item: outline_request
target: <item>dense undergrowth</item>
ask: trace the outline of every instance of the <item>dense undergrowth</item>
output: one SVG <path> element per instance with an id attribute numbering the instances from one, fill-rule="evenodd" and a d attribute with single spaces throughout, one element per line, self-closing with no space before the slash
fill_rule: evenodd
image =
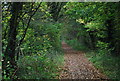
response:
<path id="1" fill-rule="evenodd" d="M 48 52 L 48 54 L 38 55 L 25 56 L 23 57 L 19 60 L 18 59 L 18 63 L 17 63 L 19 68 L 17 69 L 19 69 L 17 73 L 18 74 L 18 78 L 21 79 L 58 79 L 59 75 L 60 67 L 62 66 L 63 62 L 63 56 L 62 52 L 50 51 L 52 52 Z"/>
<path id="2" fill-rule="evenodd" d="M 109 79 L 116 79 L 114 80 L 118 79 L 119 81 L 120 77 L 120 68 L 119 70 L 120 62 L 120 58 L 119 60 L 120 56 L 116 57 L 117 56 L 113 56 L 109 54 L 103 53 L 105 54 L 100 54 L 100 52 L 87 52 L 86 55 L 91 62 L 94 63 L 95 67 L 97 68 L 103 73 L 107 75 Z"/>
<path id="3" fill-rule="evenodd" d="M 19 79 L 57 79 L 59 78 L 59 74 L 60 68 L 63 63 L 63 53 L 61 47 L 60 32 L 61 34 L 60 28 L 61 30 L 61 25 L 58 24 L 60 23 L 55 24 L 51 23 L 46 23 L 41 26 L 38 25 L 40 24 L 34 24 L 33 22 L 34 26 L 39 27 L 37 28 L 31 28 L 29 29 L 25 39 L 25 41 L 21 47 L 23 53 L 24 54 L 20 56 L 18 61 L 17 62 L 17 66 L 18 66 L 16 74 L 16 77 Z M 15 76 L 14 77 L 15 79 Z"/>

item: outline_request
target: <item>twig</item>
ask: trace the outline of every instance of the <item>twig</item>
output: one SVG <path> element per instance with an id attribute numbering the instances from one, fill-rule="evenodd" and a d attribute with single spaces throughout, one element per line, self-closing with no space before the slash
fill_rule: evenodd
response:
<path id="1" fill-rule="evenodd" d="M 19 68 L 17 68 L 11 77 L 12 79 L 15 75 L 15 74 Z"/>

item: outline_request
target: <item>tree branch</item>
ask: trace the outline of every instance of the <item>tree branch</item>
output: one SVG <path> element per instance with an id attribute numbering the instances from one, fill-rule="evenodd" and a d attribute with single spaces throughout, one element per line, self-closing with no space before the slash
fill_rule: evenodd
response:
<path id="1" fill-rule="evenodd" d="M 39 8 L 41 4 L 41 2 L 36 9 L 30 17 L 28 21 L 27 26 L 24 32 L 23 37 L 20 41 L 19 45 L 21 45 L 26 35 L 28 27 L 29 27 L 32 17 L 33 17 Z"/>

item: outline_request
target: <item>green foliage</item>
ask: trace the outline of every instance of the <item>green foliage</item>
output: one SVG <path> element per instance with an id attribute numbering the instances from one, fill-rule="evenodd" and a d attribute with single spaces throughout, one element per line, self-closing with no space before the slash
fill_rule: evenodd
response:
<path id="1" fill-rule="evenodd" d="M 3 56 L 11 61 L 10 56 L 12 56 L 7 53 L 8 57 L 8 59 L 5 54 L 4 54 L 7 48 L 5 47 L 10 46 L 10 44 L 8 45 L 10 38 L 9 40 L 8 36 L 11 36 L 10 29 L 16 31 L 11 34 L 15 33 L 13 37 L 14 37 L 14 40 L 11 41 L 13 41 L 17 44 L 13 46 L 14 49 L 10 51 L 14 51 L 12 59 L 17 62 L 17 65 L 14 67 L 20 66 L 20 69 L 18 69 L 18 72 L 20 72 L 20 75 L 18 74 L 17 76 L 21 76 L 21 78 L 35 78 L 33 79 L 40 78 L 48 78 L 46 79 L 52 78 L 56 76 L 55 72 L 57 72 L 56 67 L 59 66 L 54 63 L 57 62 L 57 58 L 58 59 L 58 63 L 63 64 L 59 62 L 60 61 L 62 61 L 62 56 L 56 55 L 59 53 L 53 51 L 60 51 L 61 49 L 61 27 L 63 26 L 62 24 L 58 22 L 54 22 L 51 15 L 49 11 L 50 10 L 46 2 L 43 2 L 39 3 L 22 3 L 22 8 L 20 11 L 21 14 L 12 14 L 12 11 L 11 11 L 13 7 L 11 6 L 14 6 L 13 3 L 7 3 L 3 4 L 3 19 L 2 23 L 3 27 L 3 33 L 2 31 L 3 37 L 3 41 L 2 39 L 3 47 Z M 12 16 L 13 17 L 15 18 L 17 15 L 18 19 L 16 20 L 17 24 L 14 25 L 17 25 L 13 27 L 16 27 L 12 29 L 9 23 L 9 22 Z M 4 76 L 4 79 L 10 78 L 12 77 L 10 76 L 14 75 L 16 69 L 12 70 L 9 70 L 10 74 L 9 73 L 5 73 Z M 53 59 L 49 59 L 46 56 L 48 52 L 48 56 L 56 56 L 56 61 L 55 59 L 53 63 Z M 37 75 L 35 76 L 33 76 L 36 71 L 35 67 L 36 69 L 41 72 Z M 10 67 L 6 67 L 8 68 L 5 68 L 4 72 L 6 72 L 7 69 L 13 69 Z M 40 63 L 45 66 L 39 66 L 41 67 L 37 68 L 40 64 Z M 6 66 L 12 66 L 10 64 L 6 64 Z M 32 64 L 31 66 L 27 66 L 27 64 Z M 14 78 L 16 79 L 16 75 L 11 78 Z M 38 62 L 34 64 L 35 61 L 38 60 Z M 15 10 L 19 9 L 17 8 L 13 11 L 18 12 Z M 29 74 L 27 76 L 26 70 Z M 43 76 L 39 77 L 41 73 L 42 75 Z M 23 73 L 25 73 L 25 76 L 24 75 L 22 76 Z M 14 3 L 15 5 L 19 3 Z M 6 74 L 9 74 L 7 77 Z M 30 69 L 32 68 L 33 70 Z M 50 52 L 54 52 L 52 53 Z M 58 58 L 59 56 L 60 58 Z M 24 61 L 25 59 L 25 63 Z M 7 60 L 6 62 L 8 62 Z M 37 66 L 35 66 L 36 64 Z M 24 64 L 21 64 L 22 63 Z"/>
<path id="2" fill-rule="evenodd" d="M 61 45 L 60 34 L 60 28 L 59 24 L 58 24 L 46 23 L 48 24 L 44 24 L 41 26 L 36 26 L 39 28 L 30 29 L 30 28 L 28 29 L 24 44 L 23 44 L 21 48 L 25 49 L 22 51 L 29 53 L 41 53 L 45 52 L 50 49 L 60 50 Z M 30 41 L 27 41 L 28 40 Z"/>
<path id="3" fill-rule="evenodd" d="M 22 3 L 22 10 L 18 8 L 20 10 L 14 9 L 13 10 L 17 10 L 14 13 L 20 12 L 20 14 L 13 14 L 12 12 L 12 8 L 18 6 L 15 3 L 13 7 L 13 3 L 7 3 L 3 4 L 3 9 L 2 15 L 3 13 L 2 24 L 3 28 L 2 29 L 2 45 L 3 45 L 2 49 L 3 53 L 2 56 L 6 58 L 7 58 L 6 62 L 12 61 L 11 59 L 12 59 L 17 62 L 17 64 L 19 68 L 19 70 L 17 70 L 17 75 L 13 76 L 13 78 L 19 76 L 19 78 L 24 79 L 45 79 L 43 78 L 51 79 L 56 78 L 58 70 L 57 71 L 58 66 L 63 64 L 64 59 L 63 58 L 63 54 L 61 54 L 61 39 L 65 40 L 65 41 L 75 49 L 78 50 L 89 51 L 90 49 L 93 50 L 97 51 L 97 54 L 90 54 L 90 60 L 97 65 L 98 68 L 102 68 L 105 73 L 112 78 L 118 78 L 120 74 L 118 71 L 117 73 L 118 63 L 119 59 L 116 57 L 109 56 L 109 52 L 110 53 L 114 55 L 119 55 L 120 53 L 120 23 L 119 25 L 120 19 L 120 15 L 119 17 L 120 11 L 120 3 L 111 3 L 105 2 L 91 3 L 93 2 L 85 3 L 73 3 L 69 2 L 62 4 L 64 3 L 49 3 L 43 2 L 39 3 Z M 8 76 L 4 75 L 4 79 L 8 79 L 12 77 L 9 77 L 15 74 L 15 69 L 10 68 L 12 64 L 10 65 L 11 62 L 10 63 L 6 63 L 7 68 L 3 71 L 7 75 L 6 71 L 7 69 L 10 72 Z M 18 24 L 14 24 L 10 23 L 12 17 L 17 20 L 14 21 L 19 23 Z M 8 46 L 10 47 L 11 55 L 8 52 L 5 56 L 5 50 L 6 52 Z M 114 63 L 116 68 L 112 71 L 108 71 L 115 67 L 113 67 Z M 15 39 L 9 40 L 11 39 L 9 36 L 13 37 Z M 111 62 L 110 68 L 107 66 L 109 66 L 109 62 Z M 103 63 L 106 63 L 105 67 L 103 67 Z M 64 7 L 61 12 L 60 11 L 60 10 L 63 6 Z M 11 33 L 9 33 L 13 31 L 9 31 L 12 30 L 16 32 Z M 13 58 L 10 57 L 12 57 L 12 53 L 14 54 Z M 37 6 L 38 8 L 37 12 L 36 13 Z M 22 43 L 21 39 L 23 39 Z"/>
<path id="4" fill-rule="evenodd" d="M 67 43 L 71 46 L 73 46 L 71 47 L 76 50 L 87 51 L 85 50 L 89 51 L 88 50 L 87 46 L 86 48 L 85 45 L 83 45 L 78 41 L 74 39 L 72 40 L 66 40 Z"/>
<path id="5" fill-rule="evenodd" d="M 111 52 L 114 51 L 114 53 L 118 51 L 119 41 L 119 37 L 117 32 L 119 31 L 118 23 L 115 22 L 119 21 L 118 17 L 119 10 L 118 12 L 119 3 L 93 3 L 89 2 L 91 3 L 66 3 L 68 4 L 63 7 L 66 8 L 65 14 L 67 14 L 69 18 L 70 21 L 71 19 L 73 23 L 69 22 L 68 21 L 70 28 L 68 28 L 68 31 L 70 31 L 69 35 L 70 35 L 69 38 L 71 37 L 76 39 L 77 37 L 77 40 L 88 47 L 92 48 L 93 49 L 100 48 L 104 48 L 104 47 L 103 45 L 100 45 L 100 42 L 102 42 L 106 45 L 107 44 L 107 47 L 108 49 L 112 49 Z M 77 23 L 79 23 L 79 26 L 77 26 Z M 83 37 L 84 35 L 84 39 Z M 71 25 L 73 26 L 70 26 Z M 82 41 L 84 42 L 81 42 Z M 116 41 L 118 42 L 115 42 Z"/>
<path id="6" fill-rule="evenodd" d="M 45 32 L 48 34 L 50 38 L 51 45 L 56 49 L 59 50 L 61 47 L 61 39 L 60 41 L 61 33 L 61 24 L 60 23 L 52 24 L 54 23 L 49 23 L 48 25 L 47 23 L 45 27 L 47 31 Z"/>
<path id="7" fill-rule="evenodd" d="M 98 41 L 97 45 L 98 49 L 99 47 L 101 51 L 102 50 L 104 49 L 107 50 L 108 46 L 108 43 L 103 43 L 105 42 Z"/>
<path id="8" fill-rule="evenodd" d="M 10 79 L 14 77 L 15 80 L 17 77 L 18 76 L 14 75 L 15 71 L 14 73 L 15 70 L 12 68 L 11 67 L 10 61 L 7 61 L 7 67 L 6 65 L 7 69 L 5 71 L 3 68 L 2 72 L 3 71 L 4 76 L 1 77 L 4 79 Z M 7 72 L 10 71 L 8 75 L 5 75 L 6 73 Z"/>
<path id="9" fill-rule="evenodd" d="M 48 59 L 52 60 L 55 64 L 61 67 L 62 65 L 63 67 L 64 61 L 64 56 L 63 51 L 59 50 L 60 51 L 50 50 L 49 50 L 46 55 L 47 58 L 48 56 Z"/>
<path id="10" fill-rule="evenodd" d="M 100 71 L 108 76 L 108 78 L 113 80 L 114 78 L 115 80 L 118 79 L 119 81 L 120 77 L 120 71 L 119 67 L 120 63 L 119 61 L 120 61 L 120 59 L 119 59 L 120 57 L 115 57 L 114 57 L 109 54 L 107 54 L 109 53 L 104 50 L 101 50 L 101 53 L 100 51 L 94 52 L 87 52 L 86 56 L 87 56 L 90 61 L 94 63 L 95 67 L 99 69 Z"/>
<path id="11" fill-rule="evenodd" d="M 22 45 L 20 47 L 21 51 L 23 51 L 23 53 L 20 57 L 17 64 L 19 65 L 17 66 L 21 68 L 18 71 L 18 78 L 25 79 L 53 79 L 57 77 L 58 77 L 59 73 L 58 75 L 59 69 L 59 65 L 62 65 L 63 63 L 63 55 L 59 55 L 58 51 L 62 50 L 61 49 L 61 39 L 60 41 L 61 35 L 61 30 L 62 24 L 58 22 L 55 22 L 49 18 L 50 16 L 49 12 L 48 12 L 46 7 L 47 7 L 45 3 L 42 3 L 41 8 L 40 6 L 41 13 L 39 12 L 37 12 L 35 16 L 34 15 L 33 19 L 31 23 L 31 25 L 27 30 L 27 32 L 24 40 Z M 17 39 L 21 39 L 22 37 L 23 28 L 22 30 L 21 28 L 18 30 L 19 32 L 18 36 L 17 34 Z M 42 17 L 47 18 L 41 20 Z M 42 7 L 46 6 L 45 7 L 45 8 Z"/>
<path id="12" fill-rule="evenodd" d="M 89 53 L 90 50 L 85 51 L 88 52 L 87 55 L 90 60 L 94 63 L 96 67 L 102 70 L 102 72 L 106 74 L 109 78 L 114 79 L 119 79 L 120 75 L 119 66 L 120 65 L 119 60 L 120 62 L 119 56 L 117 57 L 111 55 L 119 55 L 120 53 L 120 51 L 117 49 L 120 49 L 120 37 L 118 32 L 120 32 L 120 27 L 118 23 L 120 20 L 120 19 L 118 19 L 120 16 L 120 14 L 118 17 L 120 7 L 120 3 L 106 3 L 101 2 L 95 3 L 88 2 L 90 3 L 73 3 L 69 2 L 63 7 L 66 9 L 65 14 L 66 14 L 68 19 L 67 24 L 68 24 L 66 28 L 67 29 L 66 34 L 66 40 L 68 43 L 70 45 L 75 49 L 79 50 L 83 50 L 81 48 L 87 49 L 88 48 L 98 52 L 91 52 Z M 78 24 L 79 22 L 79 26 Z"/>
<path id="13" fill-rule="evenodd" d="M 19 69 L 17 73 L 18 75 L 19 80 L 20 79 L 54 79 L 58 77 L 59 75 L 58 71 L 59 72 L 60 71 L 59 66 L 60 68 L 60 64 L 64 64 L 62 63 L 63 61 L 62 62 L 63 56 L 63 54 L 60 54 L 54 51 L 55 52 L 49 52 L 48 54 L 36 55 L 26 56 L 22 57 L 19 61 L 18 59 L 18 64 L 17 62 Z"/>

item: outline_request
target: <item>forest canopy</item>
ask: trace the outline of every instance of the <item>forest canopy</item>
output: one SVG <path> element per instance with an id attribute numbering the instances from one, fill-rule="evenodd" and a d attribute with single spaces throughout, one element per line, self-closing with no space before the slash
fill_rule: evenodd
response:
<path id="1" fill-rule="evenodd" d="M 3 79 L 42 79 L 46 78 L 49 79 L 53 79 L 57 77 L 55 76 L 59 76 L 58 71 L 58 69 L 54 69 L 54 68 L 58 68 L 58 66 L 63 64 L 63 54 L 61 42 L 64 41 L 68 43 L 69 45 L 73 46 L 74 49 L 85 51 L 97 51 L 98 55 L 108 55 L 105 59 L 110 55 L 111 57 L 115 57 L 120 56 L 120 2 L 65 2 L 3 2 L 2 5 L 2 54 L 3 60 L 2 64 L 3 70 L 2 68 Z M 116 65 L 114 66 L 118 69 L 119 67 L 119 62 L 118 64 L 119 59 L 118 59 L 116 60 L 115 61 Z M 119 72 L 115 74 L 115 78 L 113 74 L 114 79 L 119 77 L 120 73 Z"/>

